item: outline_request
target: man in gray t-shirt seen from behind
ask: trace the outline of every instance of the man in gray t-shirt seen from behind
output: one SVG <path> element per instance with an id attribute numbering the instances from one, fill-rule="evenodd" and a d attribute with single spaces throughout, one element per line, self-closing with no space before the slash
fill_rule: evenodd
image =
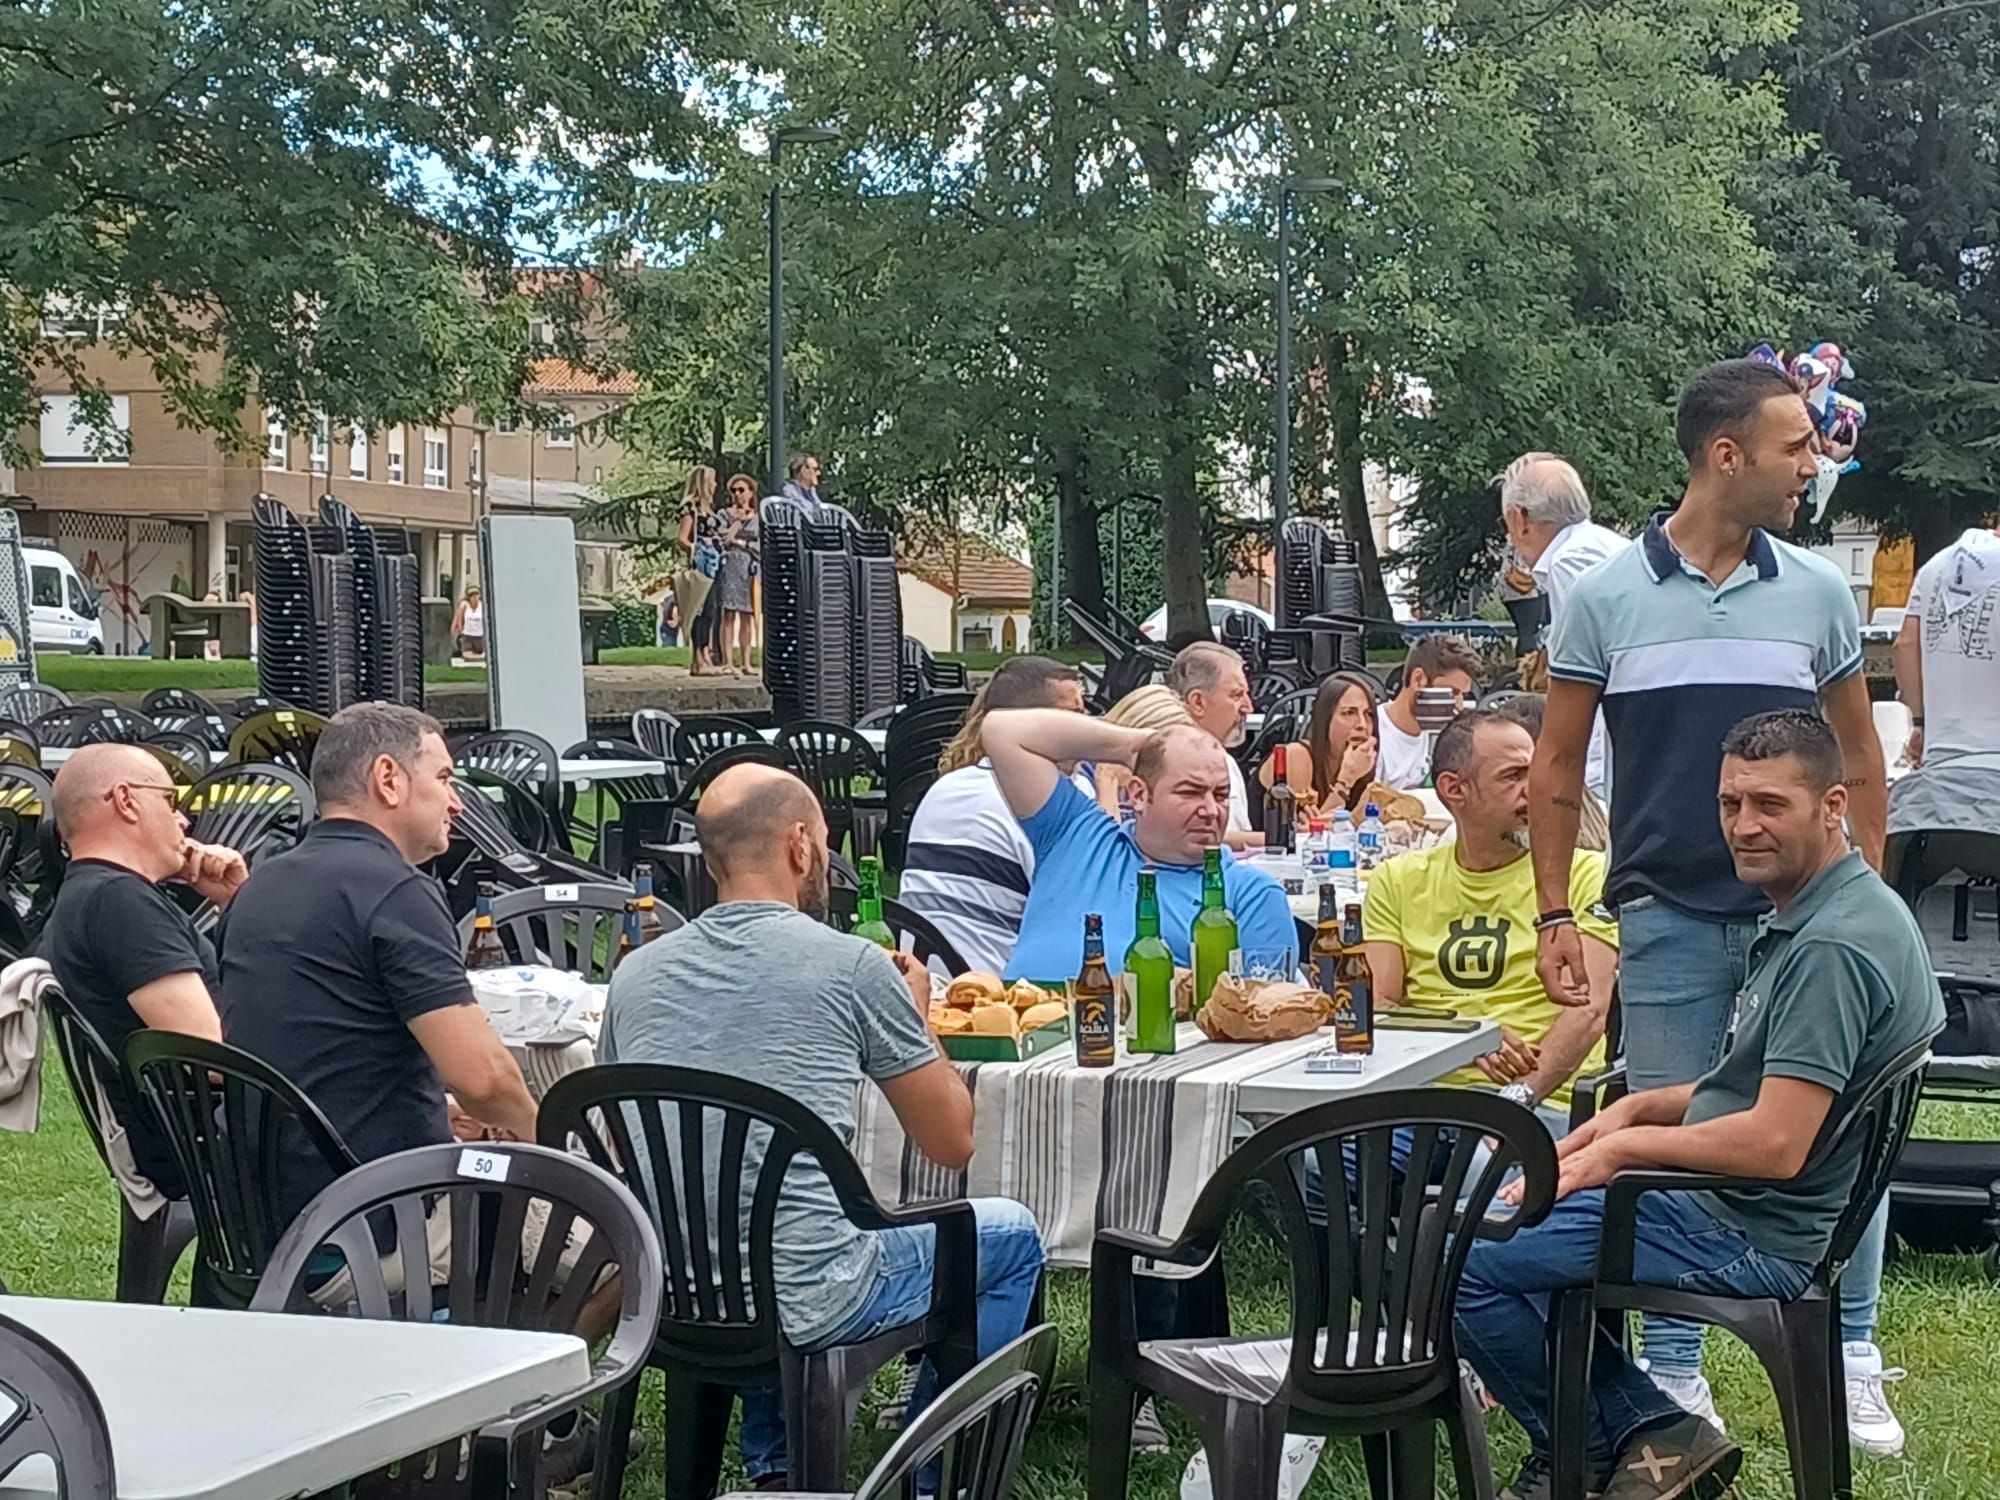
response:
<path id="1" fill-rule="evenodd" d="M 942 1056 L 928 1030 L 929 974 L 920 962 L 826 927 L 829 861 L 825 820 L 811 790 L 795 776 L 766 765 L 741 765 L 721 773 L 703 795 L 696 816 L 698 837 L 720 901 L 691 923 L 630 954 L 614 974 L 598 1053 L 604 1062 L 653 1062 L 711 1071 L 774 1089 L 810 1108 L 846 1142 L 854 1139 L 858 1089 L 864 1077 L 880 1088 L 915 1147 L 949 1171 L 963 1168 L 972 1152 L 972 1099 L 957 1070 Z M 923 1317 L 931 1298 L 935 1234 L 930 1226 L 863 1232 L 846 1219 L 820 1167 L 803 1158 L 791 1164 L 777 1210 L 773 1248 L 781 1327 L 792 1345 L 808 1349 L 855 1342 Z M 1029 1210 L 1010 1199 L 977 1199 L 979 1353 L 986 1356 L 1021 1333 L 1043 1261 L 1039 1231 Z M 772 1388 L 745 1391 L 741 1441 L 745 1470 L 759 1488 L 773 1486 L 787 1470 L 779 1392 Z M 911 1410 L 922 1404 L 931 1382 L 926 1377 Z"/>

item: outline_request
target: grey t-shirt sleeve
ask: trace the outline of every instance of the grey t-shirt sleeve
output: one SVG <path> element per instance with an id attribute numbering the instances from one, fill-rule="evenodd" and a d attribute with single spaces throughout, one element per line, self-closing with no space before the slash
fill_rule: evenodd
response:
<path id="1" fill-rule="evenodd" d="M 878 1081 L 902 1075 L 939 1056 L 924 1017 L 916 1010 L 908 987 L 889 957 L 871 945 L 858 952 L 850 984 L 853 1020 L 864 1074 Z"/>
<path id="2" fill-rule="evenodd" d="M 1796 1079 L 1822 1085 L 1839 1095 L 1854 1076 L 1866 1045 L 1880 980 L 1863 957 L 1845 943 L 1807 939 L 1793 945 L 1772 988 L 1763 1059 L 1763 1076 Z"/>

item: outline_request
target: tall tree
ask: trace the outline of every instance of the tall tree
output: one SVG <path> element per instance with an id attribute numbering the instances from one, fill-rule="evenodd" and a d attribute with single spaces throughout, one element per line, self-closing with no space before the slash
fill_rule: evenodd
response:
<path id="1" fill-rule="evenodd" d="M 465 400 L 495 410 L 512 404 L 525 366 L 525 311 L 512 282 L 522 244 L 573 235 L 575 221 L 630 200 L 636 167 L 678 164 L 685 150 L 681 71 L 667 37 L 694 40 L 696 16 L 666 0 L 607 0 L 583 9 L 566 0 L 209 0 L 165 7 L 150 0 L 52 0 L 0 9 L 0 281 L 8 289 L 0 333 L 0 456 L 21 457 L 15 434 L 36 413 L 35 369 L 60 369 L 84 392 L 96 388 L 75 341 L 44 337 L 44 320 L 114 309 L 113 344 L 150 362 L 179 417 L 238 438 L 246 394 L 294 414 L 317 408 L 371 422 L 430 418 Z"/>

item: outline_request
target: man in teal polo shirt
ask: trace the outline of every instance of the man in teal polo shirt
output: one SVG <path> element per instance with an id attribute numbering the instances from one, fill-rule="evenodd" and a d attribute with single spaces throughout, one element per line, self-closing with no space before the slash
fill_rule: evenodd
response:
<path id="1" fill-rule="evenodd" d="M 1605 898 L 1618 909 L 1621 932 L 1620 999 L 1628 1076 L 1635 1091 L 1689 1083 L 1718 1059 L 1765 896 L 1735 870 L 1711 809 L 1724 735 L 1744 716 L 1781 709 L 1820 710 L 1838 740 L 1847 773 L 1847 815 L 1861 855 L 1880 868 L 1887 788 L 1861 664 L 1858 615 L 1846 579 L 1827 561 L 1781 540 L 1815 471 L 1813 423 L 1795 382 L 1777 367 L 1733 359 L 1697 371 L 1681 393 L 1675 431 L 1690 468 L 1680 507 L 1572 584 L 1550 642 L 1550 692 L 1531 785 L 1530 830 L 1541 900 L 1538 970 L 1553 997 L 1585 995 L 1580 937 L 1564 909 L 1593 712 L 1601 705 L 1612 748 L 1611 844 Z M 1894 1452 L 1902 1441 L 1882 1394 L 1874 1332 L 1886 1207 L 1844 1281 L 1843 1338 L 1849 1344 L 1853 1433 L 1875 1451 Z M 1643 1341 L 1653 1376 L 1690 1410 L 1717 1420 L 1700 1366 L 1701 1330 L 1648 1317 Z"/>
<path id="2" fill-rule="evenodd" d="M 1889 1065 L 1942 1028 L 1945 1010 L 1923 939 L 1905 906 L 1849 845 L 1843 824 L 1848 808 L 1839 747 L 1824 720 L 1797 710 L 1758 714 L 1732 729 L 1721 748 L 1720 823 L 1738 877 L 1762 890 L 1776 907 L 1757 924 L 1730 1041 L 1720 1062 L 1695 1083 L 1631 1093 L 1558 1143 L 1558 1202 L 1546 1220 L 1510 1240 L 1475 1243 L 1466 1263 L 1457 1308 L 1458 1348 L 1530 1434 L 1531 1454 L 1507 1497 L 1547 1497 L 1549 1378 L 1544 1341 L 1547 1293 L 1588 1284 L 1596 1270 L 1606 1183 L 1624 1170 L 1673 1169 L 1782 1185 L 1692 1193 L 1654 1192 L 1638 1200 L 1634 1268 L 1639 1282 L 1709 1293 L 1794 1298 L 1805 1289 L 1855 1191 L 1863 1143 L 1856 1132 L 1808 1172 L 1805 1164 L 1828 1114 L 1879 1079 Z M 1709 1421 L 1686 1411 L 1615 1344 L 1601 1341 L 1593 1361 L 1588 1486 L 1607 1500 L 1710 1500 L 1732 1481 L 1742 1456 Z"/>
<path id="3" fill-rule="evenodd" d="M 1210 733 L 1187 725 L 1161 732 L 1130 729 L 1056 710 L 1028 709 L 989 713 L 982 738 L 1000 788 L 1036 852 L 1035 874 L 1007 977 L 1057 981 L 1077 975 L 1082 963 L 1084 916 L 1095 911 L 1103 917 L 1106 963 L 1115 974 L 1136 930 L 1137 876 L 1144 866 L 1156 868 L 1162 935 L 1183 967 L 1190 964 L 1191 923 L 1200 906 L 1202 864 L 1208 850 L 1222 845 L 1231 788 L 1223 748 Z M 1241 950 L 1289 968 L 1296 962 L 1296 930 L 1283 889 L 1267 873 L 1236 863 L 1227 848 L 1222 850 L 1226 903 L 1235 918 Z M 1131 766 L 1134 818 L 1129 828 L 1110 817 L 1060 772 L 1060 764 L 1082 761 Z"/>

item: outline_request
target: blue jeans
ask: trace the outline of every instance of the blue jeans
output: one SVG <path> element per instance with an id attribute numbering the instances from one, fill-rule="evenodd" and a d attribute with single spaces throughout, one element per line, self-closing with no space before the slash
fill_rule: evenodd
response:
<path id="1" fill-rule="evenodd" d="M 1557 1204 L 1546 1221 L 1505 1241 L 1481 1241 L 1472 1245 L 1462 1279 L 1455 1319 L 1458 1346 L 1493 1394 L 1524 1427 L 1537 1454 L 1549 1454 L 1550 1379 L 1546 1341 L 1550 1292 L 1587 1285 L 1594 1279 L 1603 1223 L 1604 1191 L 1596 1189 L 1574 1194 Z M 1811 1267 L 1756 1251 L 1742 1232 L 1714 1218 L 1682 1194 L 1656 1193 L 1641 1197 L 1636 1215 L 1635 1276 L 1639 1282 L 1701 1292 L 1796 1298 L 1810 1282 Z M 1591 1473 L 1602 1472 L 1639 1430 L 1681 1417 L 1682 1412 L 1611 1338 L 1601 1336 L 1593 1355 L 1591 1421 L 1587 1442 Z"/>
<path id="2" fill-rule="evenodd" d="M 1037 1223 L 1028 1208 L 1006 1197 L 970 1200 L 977 1226 L 977 1286 L 978 1355 L 985 1358 L 1024 1332 L 1025 1319 L 1041 1274 L 1044 1253 Z M 866 1303 L 840 1327 L 810 1347 L 821 1348 L 862 1341 L 884 1331 L 921 1320 L 930 1308 L 935 1254 L 935 1227 L 923 1225 L 879 1231 L 882 1253 L 876 1286 Z M 739 1439 L 744 1468 L 753 1482 L 788 1470 L 782 1396 L 775 1386 L 745 1388 Z M 935 1394 L 935 1375 L 926 1360 L 909 1410 L 913 1415 Z"/>
<path id="3" fill-rule="evenodd" d="M 1693 916 L 1656 897 L 1643 897 L 1620 905 L 1620 995 L 1629 1083 L 1633 1092 L 1691 1082 L 1711 1069 L 1722 1056 L 1738 992 L 1747 980 L 1748 950 L 1758 930 L 1755 921 L 1721 922 Z M 1868 1226 L 1840 1285 L 1843 1340 L 1873 1342 L 1887 1232 L 1886 1200 Z M 1684 1378 L 1700 1373 L 1702 1329 L 1676 1320 L 1647 1318 L 1642 1322 L 1644 1349 L 1653 1370 Z"/>

